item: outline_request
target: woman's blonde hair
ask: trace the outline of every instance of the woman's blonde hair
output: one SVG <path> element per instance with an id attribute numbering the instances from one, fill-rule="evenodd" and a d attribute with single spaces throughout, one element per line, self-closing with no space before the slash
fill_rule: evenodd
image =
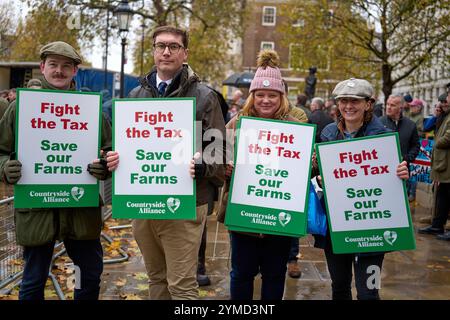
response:
<path id="1" fill-rule="evenodd" d="M 258 117 L 258 115 L 254 107 L 254 96 L 256 91 L 253 91 L 249 96 L 245 102 L 244 105 L 240 114 L 241 116 L 245 116 Z M 286 118 L 289 112 L 290 107 L 289 102 L 285 94 L 280 93 L 281 97 L 280 106 L 273 116 L 273 119 L 282 119 Z M 279 93 L 280 92 L 274 91 L 275 92 Z"/>

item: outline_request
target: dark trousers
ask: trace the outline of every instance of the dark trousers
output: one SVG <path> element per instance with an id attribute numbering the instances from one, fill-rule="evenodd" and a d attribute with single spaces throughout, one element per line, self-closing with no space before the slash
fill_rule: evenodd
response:
<path id="1" fill-rule="evenodd" d="M 289 255 L 289 251 L 291 246 L 291 237 L 268 235 L 263 238 L 232 232 L 231 235 L 231 261 L 232 269 L 230 273 L 230 292 L 232 300 L 253 300 L 254 280 L 255 276 L 261 273 L 262 281 L 261 296 L 261 300 L 281 300 L 283 297 L 285 283 L 286 267 Z"/>
<path id="2" fill-rule="evenodd" d="M 299 238 L 295 237 L 293 237 L 291 241 L 291 246 L 289 254 L 288 262 L 293 262 L 291 261 L 297 262 L 298 259 L 297 256 L 299 253 Z"/>
<path id="3" fill-rule="evenodd" d="M 100 287 L 100 279 L 103 269 L 103 253 L 101 244 L 99 239 L 94 240 L 65 240 L 64 245 L 67 251 L 68 255 L 80 270 L 80 289 L 75 289 L 74 296 L 74 300 L 97 300 L 99 295 Z M 47 280 L 55 243 L 53 242 L 45 245 L 31 247 L 26 246 L 23 253 L 25 265 L 22 281 L 19 292 L 19 300 L 43 300 L 45 284 Z"/>
<path id="4" fill-rule="evenodd" d="M 198 263 L 197 274 L 205 275 L 206 274 L 205 257 L 206 252 L 207 236 L 207 223 L 205 223 L 202 235 L 202 237 L 199 249 L 198 259 Z"/>
<path id="5" fill-rule="evenodd" d="M 436 228 L 444 228 L 447 221 L 449 210 L 450 212 L 450 183 L 439 183 L 436 193 L 436 215 L 433 219 L 432 226 Z"/>
<path id="6" fill-rule="evenodd" d="M 204 227 L 200 244 L 198 258 L 198 263 L 197 274 L 205 275 L 206 273 L 206 268 L 205 264 L 206 260 L 205 258 L 206 254 L 207 236 L 207 222 L 206 220 Z M 210 196 L 208 199 L 208 209 L 207 216 L 210 216 L 212 214 L 214 207 L 214 200 L 216 196 L 215 192 L 216 193 L 218 193 L 218 189 L 214 187 L 214 192 Z"/>
<path id="7" fill-rule="evenodd" d="M 357 291 L 357 300 L 380 300 L 378 289 L 374 288 L 370 289 L 367 284 L 367 280 L 374 272 L 368 272 L 368 267 L 374 265 L 379 267 L 381 277 L 381 270 L 384 257 L 384 253 L 376 254 L 361 255 L 355 256 L 355 254 L 333 254 L 330 244 L 325 247 L 325 252 L 328 268 L 332 282 L 332 300 L 352 300 L 351 284 L 352 282 L 352 267 L 354 268 L 355 276 L 355 284 Z"/>

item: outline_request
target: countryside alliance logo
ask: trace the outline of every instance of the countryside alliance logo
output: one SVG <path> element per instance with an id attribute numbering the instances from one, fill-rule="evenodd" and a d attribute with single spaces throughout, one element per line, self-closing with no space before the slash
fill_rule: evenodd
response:
<path id="1" fill-rule="evenodd" d="M 71 190 L 71 194 L 74 200 L 78 202 L 84 195 L 84 188 L 80 187 L 78 187 L 74 186 Z"/>
<path id="2" fill-rule="evenodd" d="M 386 242 L 392 246 L 397 239 L 397 233 L 394 231 L 392 231 L 386 230 L 383 235 L 384 238 Z"/>
<path id="3" fill-rule="evenodd" d="M 291 215 L 290 213 L 280 212 L 278 215 L 278 219 L 282 227 L 285 227 L 291 220 Z"/>
<path id="4" fill-rule="evenodd" d="M 166 204 L 167 202 L 167 208 L 173 213 L 180 207 L 181 203 L 180 199 L 171 197 L 169 199 L 168 197 Z"/>

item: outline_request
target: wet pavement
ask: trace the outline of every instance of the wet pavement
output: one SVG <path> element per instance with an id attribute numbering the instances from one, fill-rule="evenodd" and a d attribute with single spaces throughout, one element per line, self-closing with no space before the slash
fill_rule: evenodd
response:
<path id="1" fill-rule="evenodd" d="M 410 251 L 400 251 L 387 254 L 383 265 L 380 294 L 382 299 L 391 300 L 409 299 L 426 300 L 431 299 L 450 300 L 450 242 L 437 240 L 434 236 L 417 234 L 417 229 L 425 225 L 419 219 L 430 215 L 430 209 L 411 203 L 411 210 L 416 232 L 417 249 Z M 104 231 L 112 239 L 112 243 L 102 240 L 106 260 L 120 258 L 120 249 L 124 249 L 129 256 L 128 261 L 110 264 L 105 264 L 101 287 L 101 299 L 110 300 L 148 300 L 148 281 L 142 257 L 129 227 L 114 229 L 112 228 L 130 224 L 129 220 L 107 219 Z M 300 248 L 299 263 L 302 273 L 301 279 L 293 279 L 287 276 L 284 300 L 329 300 L 331 296 L 331 283 L 323 251 L 313 247 L 313 238 L 308 236 L 300 239 Z M 199 288 L 199 298 L 204 300 L 229 299 L 230 246 L 228 233 L 223 224 L 217 224 L 214 214 L 208 217 L 208 230 L 206 258 L 207 273 L 211 280 L 211 285 Z M 73 287 L 68 280 L 73 272 L 66 266 L 71 260 L 65 255 L 58 259 L 52 271 L 56 276 L 66 298 L 71 299 L 73 295 Z M 47 299 L 58 299 L 54 288 L 49 280 L 45 293 Z M 18 287 L 16 286 L 8 295 L 0 295 L 0 299 L 17 299 Z M 259 294 L 261 281 L 258 276 L 255 281 L 255 299 L 259 299 Z M 12 194 L 12 188 L 6 189 L 0 182 L 0 195 Z M 355 290 L 352 296 L 356 297 Z"/>
<path id="2" fill-rule="evenodd" d="M 380 294 L 382 299 L 392 300 L 411 299 L 433 299 L 446 300 L 450 299 L 450 242 L 437 240 L 434 236 L 418 234 L 416 229 L 425 225 L 418 220 L 428 215 L 430 210 L 417 206 L 413 203 L 410 208 L 415 226 L 417 249 L 412 251 L 400 251 L 387 254 L 383 265 Z M 121 229 L 115 232 L 119 238 L 129 234 L 129 242 L 122 242 L 132 256 L 127 262 L 105 266 L 102 282 L 101 299 L 127 299 L 134 300 L 147 299 L 148 280 L 140 252 L 131 236 L 131 230 Z M 287 276 L 284 299 L 291 300 L 329 300 L 331 296 L 331 283 L 324 256 L 323 251 L 313 247 L 313 239 L 310 235 L 300 239 L 300 254 L 299 263 L 302 273 L 301 279 L 293 279 Z M 200 299 L 229 299 L 229 283 L 230 255 L 229 238 L 225 227 L 221 224 L 217 224 L 214 214 L 208 218 L 207 260 L 206 265 L 207 273 L 211 280 L 211 285 L 199 288 Z M 259 300 L 260 278 L 255 279 L 255 291 L 254 298 Z M 118 221 L 113 224 L 129 223 L 127 221 Z M 217 241 L 215 241 L 217 225 L 218 226 Z M 356 298 L 356 290 L 352 294 Z"/>

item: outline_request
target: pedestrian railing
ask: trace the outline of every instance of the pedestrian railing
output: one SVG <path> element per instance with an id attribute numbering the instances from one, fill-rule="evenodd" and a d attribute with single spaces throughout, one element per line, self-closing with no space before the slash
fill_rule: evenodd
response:
<path id="1" fill-rule="evenodd" d="M 23 251 L 21 246 L 17 245 L 15 236 L 14 225 L 14 209 L 13 202 L 14 198 L 12 197 L 0 201 L 0 289 L 1 289 L 18 279 L 22 273 L 22 257 Z"/>
<path id="2" fill-rule="evenodd" d="M 10 294 L 14 287 L 20 284 L 23 273 L 23 250 L 21 246 L 17 244 L 15 235 L 14 214 L 14 196 L 0 201 L 0 294 Z M 60 300 L 65 300 L 65 296 L 56 277 L 52 272 L 53 267 L 56 259 L 67 253 L 62 242 L 56 244 L 49 272 L 49 277 L 54 287 L 56 294 Z M 111 204 L 111 192 L 112 194 L 111 180 L 109 179 L 100 183 L 100 193 L 105 205 L 103 209 L 103 221 L 108 220 L 112 215 L 111 207 L 106 207 L 106 205 Z M 119 247 L 117 250 L 120 255 L 120 258 L 111 258 L 102 260 L 106 264 L 110 264 L 123 262 L 128 260 L 129 256 L 123 248 Z M 114 240 L 102 231 L 101 236 L 103 240 L 110 244 Z M 72 263 L 65 263 L 66 267 L 74 264 Z M 122 226 L 116 226 L 115 229 L 120 227 Z M 127 225 L 122 227 L 129 227 Z"/>

